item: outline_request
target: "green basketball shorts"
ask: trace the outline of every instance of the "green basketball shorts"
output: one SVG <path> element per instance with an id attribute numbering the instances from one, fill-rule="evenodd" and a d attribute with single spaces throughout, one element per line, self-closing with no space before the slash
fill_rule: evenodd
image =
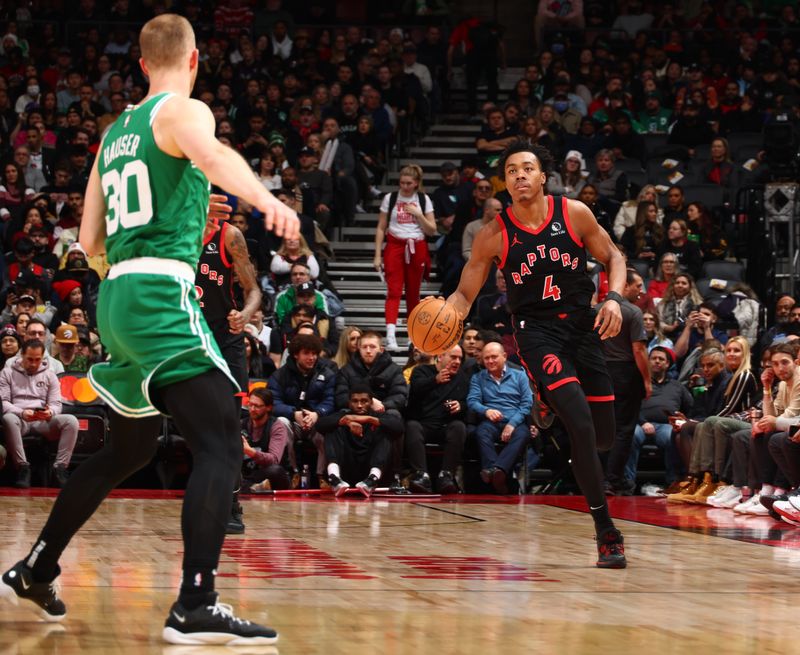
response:
<path id="1" fill-rule="evenodd" d="M 195 271 L 185 262 L 155 258 L 137 258 L 114 265 L 100 287 L 97 310 L 97 321 L 102 343 L 111 356 L 109 361 L 92 366 L 89 372 L 90 383 L 100 396 L 119 414 L 133 418 L 151 416 L 166 412 L 164 407 L 159 405 L 158 389 L 196 376 L 217 367 L 229 377 L 235 390 L 239 389 L 201 313 L 195 291 Z"/>

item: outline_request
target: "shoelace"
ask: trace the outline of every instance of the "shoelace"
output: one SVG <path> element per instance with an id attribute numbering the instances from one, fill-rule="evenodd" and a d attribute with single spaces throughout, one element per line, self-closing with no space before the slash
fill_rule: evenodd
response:
<path id="1" fill-rule="evenodd" d="M 54 600 L 58 600 L 60 595 L 61 587 L 60 583 L 57 579 L 52 581 L 49 585 L 49 589 L 54 596 Z"/>
<path id="2" fill-rule="evenodd" d="M 230 619 L 242 625 L 249 625 L 250 623 L 248 620 L 240 619 L 233 614 L 233 609 L 231 605 L 217 602 L 212 608 L 212 616 L 220 615 L 224 618 Z"/>

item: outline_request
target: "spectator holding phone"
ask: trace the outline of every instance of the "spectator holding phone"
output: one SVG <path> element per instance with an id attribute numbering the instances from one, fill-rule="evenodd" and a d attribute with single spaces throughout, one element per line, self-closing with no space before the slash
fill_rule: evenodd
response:
<path id="1" fill-rule="evenodd" d="M 16 488 L 29 488 L 31 481 L 31 471 L 23 446 L 22 437 L 32 432 L 40 434 L 50 441 L 58 441 L 59 445 L 54 467 L 54 474 L 58 485 L 63 487 L 68 478 L 67 470 L 78 435 L 78 421 L 75 416 L 62 414 L 62 406 L 59 380 L 45 358 L 45 344 L 37 339 L 27 341 L 23 344 L 20 356 L 0 372 L 0 396 L 3 408 L 3 425 L 9 458 L 17 470 Z"/>

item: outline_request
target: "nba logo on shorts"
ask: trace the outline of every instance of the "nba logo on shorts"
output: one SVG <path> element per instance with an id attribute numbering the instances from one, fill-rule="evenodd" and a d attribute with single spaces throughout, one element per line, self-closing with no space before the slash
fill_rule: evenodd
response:
<path id="1" fill-rule="evenodd" d="M 548 354 L 543 358 L 542 365 L 543 371 L 548 375 L 558 375 L 562 370 L 562 365 L 558 357 L 553 354 Z"/>

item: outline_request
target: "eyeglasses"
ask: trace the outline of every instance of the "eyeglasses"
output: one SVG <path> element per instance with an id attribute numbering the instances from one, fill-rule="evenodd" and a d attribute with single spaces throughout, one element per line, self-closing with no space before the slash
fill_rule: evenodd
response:
<path id="1" fill-rule="evenodd" d="M 476 187 L 477 190 L 482 191 L 491 191 L 492 187 L 490 186 L 486 186 L 480 185 Z"/>

